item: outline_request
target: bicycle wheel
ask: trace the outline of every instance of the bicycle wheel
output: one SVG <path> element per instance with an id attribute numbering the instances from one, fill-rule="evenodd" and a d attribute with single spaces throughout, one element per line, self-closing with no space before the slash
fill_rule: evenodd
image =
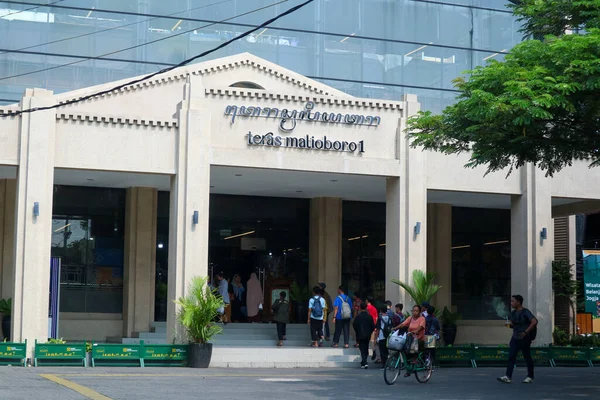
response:
<path id="1" fill-rule="evenodd" d="M 433 361 L 429 353 L 423 353 L 418 356 L 417 362 L 415 366 L 415 377 L 419 383 L 424 383 L 428 382 L 432 375 L 433 369 Z"/>
<path id="2" fill-rule="evenodd" d="M 396 352 L 395 354 L 391 354 L 388 359 L 385 366 L 384 373 L 384 379 L 387 385 L 393 385 L 397 381 L 401 368 L 404 364 L 404 358 L 401 352 Z"/>

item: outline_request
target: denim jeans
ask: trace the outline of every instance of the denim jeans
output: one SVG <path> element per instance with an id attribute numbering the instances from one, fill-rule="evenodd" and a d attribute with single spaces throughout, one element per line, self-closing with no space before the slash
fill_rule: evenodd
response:
<path id="1" fill-rule="evenodd" d="M 345 320 L 343 319 L 336 319 L 335 324 L 335 329 L 333 341 L 334 344 L 338 344 L 343 331 L 344 337 L 344 344 L 347 345 L 349 344 L 350 328 L 350 319 Z"/>
<path id="2" fill-rule="evenodd" d="M 534 369 L 533 360 L 531 354 L 531 340 L 527 338 L 519 339 L 512 338 L 510 342 L 509 357 L 508 365 L 506 372 L 506 376 L 512 379 L 512 375 L 516 362 L 517 355 L 519 351 L 521 351 L 526 362 L 527 366 L 528 374 L 527 376 L 533 379 L 534 377 Z"/>

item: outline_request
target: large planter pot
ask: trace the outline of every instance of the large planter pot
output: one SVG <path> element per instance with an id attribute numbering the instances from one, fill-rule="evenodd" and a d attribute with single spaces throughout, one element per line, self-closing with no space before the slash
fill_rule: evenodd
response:
<path id="1" fill-rule="evenodd" d="M 2 319 L 2 328 L 3 334 L 6 340 L 6 341 L 10 341 L 11 329 L 11 316 L 3 316 Z"/>
<path id="2" fill-rule="evenodd" d="M 457 326 L 455 325 L 444 325 L 443 330 L 443 334 L 444 342 L 446 346 L 451 345 L 453 345 L 455 341 L 457 332 Z"/>
<path id="3" fill-rule="evenodd" d="M 294 311 L 294 319 L 296 323 L 305 323 L 307 318 L 308 312 L 308 302 L 298 302 L 294 301 L 293 303 Z"/>
<path id="4" fill-rule="evenodd" d="M 188 366 L 191 368 L 207 368 L 209 367 L 212 355 L 213 343 L 200 344 L 198 343 L 194 343 L 189 345 L 188 356 Z"/>

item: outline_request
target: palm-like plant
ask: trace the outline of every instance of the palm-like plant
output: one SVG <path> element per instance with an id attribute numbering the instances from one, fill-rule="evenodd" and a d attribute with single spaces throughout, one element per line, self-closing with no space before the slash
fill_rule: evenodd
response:
<path id="1" fill-rule="evenodd" d="M 212 340 L 214 336 L 222 333 L 222 328 L 213 322 L 219 314 L 217 311 L 225 305 L 221 297 L 207 285 L 208 278 L 204 277 L 194 277 L 188 287 L 188 292 L 185 297 L 181 297 L 175 302 L 180 308 L 177 314 L 177 320 L 185 329 L 189 339 L 191 342 L 205 344 Z"/>
<path id="2" fill-rule="evenodd" d="M 429 302 L 434 295 L 442 287 L 434 283 L 435 273 L 426 273 L 420 270 L 414 270 L 412 276 L 412 285 L 395 279 L 392 280 L 392 282 L 401 286 L 414 301 L 416 304 L 420 305 L 424 302 Z"/>

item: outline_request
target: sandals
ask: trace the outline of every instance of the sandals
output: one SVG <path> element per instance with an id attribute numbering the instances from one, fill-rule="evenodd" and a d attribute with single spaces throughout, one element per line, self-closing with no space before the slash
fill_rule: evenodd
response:
<path id="1" fill-rule="evenodd" d="M 332 344 L 331 345 L 330 347 L 334 348 L 338 348 L 339 347 L 338 344 L 334 344 L 336 343 Z"/>
<path id="2" fill-rule="evenodd" d="M 347 345 L 346 343 L 344 346 L 345 349 L 348 349 L 349 347 L 348 343 Z"/>

